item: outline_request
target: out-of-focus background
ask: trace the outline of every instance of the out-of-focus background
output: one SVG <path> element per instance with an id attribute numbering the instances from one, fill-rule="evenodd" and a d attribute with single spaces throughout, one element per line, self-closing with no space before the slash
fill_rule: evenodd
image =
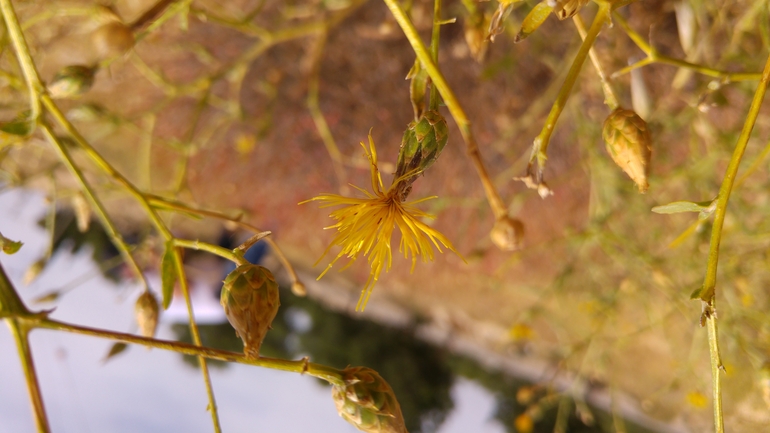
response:
<path id="1" fill-rule="evenodd" d="M 42 79 L 50 83 L 66 65 L 98 65 L 92 86 L 80 95 L 56 100 L 68 118 L 102 155 L 141 190 L 232 215 L 271 232 L 309 289 L 307 298 L 281 290 L 282 307 L 263 347 L 263 355 L 292 359 L 304 357 L 329 366 L 366 365 L 380 372 L 396 391 L 410 432 L 497 431 L 602 431 L 704 431 L 711 428 L 711 381 L 705 329 L 699 327 L 701 304 L 688 298 L 704 276 L 711 222 L 693 213 L 659 215 L 650 208 L 680 200 L 711 201 L 716 195 L 757 83 L 735 74 L 761 72 L 770 42 L 768 1 L 642 1 L 619 9 L 633 30 L 661 55 L 703 66 L 701 72 L 657 62 L 610 80 L 623 106 L 635 109 L 648 123 L 654 137 L 649 191 L 643 196 L 606 153 L 600 132 L 608 111 L 596 72 L 587 61 L 553 134 L 545 176 L 555 195 L 544 199 L 512 178 L 524 175 L 530 150 L 581 43 L 573 22 L 550 17 L 532 36 L 515 45 L 513 39 L 534 2 L 517 2 L 493 44 L 481 41 L 497 2 L 444 1 L 443 18 L 458 18 L 442 28 L 439 66 L 470 118 L 483 160 L 510 213 L 525 224 L 522 250 L 502 252 L 488 239 L 494 218 L 455 124 L 447 112 L 450 139 L 439 160 L 414 185 L 411 198 L 439 196 L 418 206 L 437 217 L 431 224 L 447 236 L 464 259 L 446 252 L 410 271 L 411 263 L 394 253 L 393 269 L 381 276 L 365 313 L 352 312 L 369 271 L 365 259 L 313 282 L 337 250 L 313 267 L 331 240 L 329 209 L 299 202 L 325 192 L 353 195 L 369 182 L 369 167 L 359 146 L 371 128 L 386 183 L 392 173 L 405 127 L 413 119 L 407 76 L 415 55 L 384 3 L 376 1 L 177 1 L 136 33 L 137 41 L 126 53 L 103 61 L 105 4 L 126 23 L 136 22 L 156 1 L 126 0 L 97 5 L 90 1 L 30 1 L 13 3 Z M 80 199 L 77 185 L 41 134 L 21 135 L 5 127 L 0 146 L 2 234 L 26 244 L 18 254 L 1 258 L 22 297 L 34 308 L 55 308 L 53 318 L 133 333 L 132 308 L 139 293 L 95 217 L 86 233 L 78 231 L 73 207 Z M 55 431 L 209 431 L 204 388 L 195 361 L 170 353 L 133 347 L 106 360 L 109 342 L 36 330 L 31 341 L 40 365 L 42 386 Z M 770 321 L 767 317 L 768 211 L 767 115 L 762 111 L 749 146 L 728 211 L 722 244 L 717 298 L 724 363 L 725 423 L 734 431 L 757 431 L 770 423 Z M 224 431 L 353 431 L 335 412 L 328 390 L 311 378 L 239 365 L 211 365 Z M 72 151 L 126 239 L 149 257 L 143 265 L 156 284 L 161 243 L 140 206 L 116 183 L 101 174 L 82 153 Z M 186 259 L 204 344 L 236 351 L 242 350 L 217 301 L 226 264 L 205 253 L 188 253 Z M 32 422 L 10 334 L 0 330 L 0 431 L 32 431 Z M 29 108 L 24 82 L 6 31 L 0 57 L 3 126 Z M 602 30 L 594 49 L 608 74 L 646 57 L 620 25 Z M 172 214 L 165 219 L 176 235 L 234 248 L 246 235 L 218 222 Z M 183 306 L 174 303 L 161 317 L 160 338 L 190 340 Z M 429 41 L 433 1 L 404 1 L 425 41 Z M 287 286 L 291 283 L 274 252 L 267 248 L 253 254 Z M 38 278 L 25 284 L 23 275 L 53 251 Z M 597 7 L 589 4 L 579 13 L 589 24 Z"/>

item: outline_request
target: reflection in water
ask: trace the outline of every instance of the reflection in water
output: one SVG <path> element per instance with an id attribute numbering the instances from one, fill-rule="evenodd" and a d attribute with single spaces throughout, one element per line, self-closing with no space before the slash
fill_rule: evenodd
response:
<path id="1" fill-rule="evenodd" d="M 361 365 L 375 369 L 390 383 L 400 402 L 409 432 L 435 432 L 449 414 L 453 407 L 450 391 L 455 377 L 459 376 L 474 380 L 492 393 L 496 400 L 495 418 L 511 433 L 518 432 L 515 420 L 530 407 L 536 407 L 541 418 L 534 423 L 532 432 L 552 433 L 557 421 L 557 408 L 563 399 L 545 388 L 532 385 L 499 372 L 489 372 L 470 358 L 453 355 L 419 340 L 409 330 L 395 329 L 323 309 L 318 303 L 308 299 L 295 297 L 286 288 L 281 299 L 282 306 L 262 346 L 261 356 L 295 359 L 308 355 L 312 361 L 339 368 Z M 617 432 L 610 415 L 594 409 L 589 410 L 594 419 L 589 427 L 576 414 L 574 401 L 563 400 L 567 408 L 566 433 Z M 239 352 L 242 350 L 242 343 L 228 323 L 199 326 L 203 345 Z M 176 324 L 172 329 L 181 341 L 191 342 L 188 325 Z M 626 423 L 626 432 L 639 433 L 648 431 Z M 196 357 L 185 357 L 188 365 L 197 366 Z M 225 362 L 211 362 L 211 366 L 228 367 Z M 581 415 L 587 421 L 588 413 L 586 408 Z"/>

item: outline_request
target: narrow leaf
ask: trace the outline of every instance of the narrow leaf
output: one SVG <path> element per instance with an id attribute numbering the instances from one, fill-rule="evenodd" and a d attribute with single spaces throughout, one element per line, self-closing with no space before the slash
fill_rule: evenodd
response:
<path id="1" fill-rule="evenodd" d="M 120 342 L 116 342 L 118 343 L 113 344 L 106 356 L 103 358 L 102 362 L 105 363 L 112 358 L 125 351 L 128 347 L 127 343 Z"/>
<path id="2" fill-rule="evenodd" d="M 701 202 L 681 201 L 677 201 L 664 205 L 653 207 L 652 211 L 659 214 L 670 214 L 686 212 L 707 212 L 713 201 Z"/>
<path id="3" fill-rule="evenodd" d="M 543 1 L 535 6 L 525 18 L 522 24 L 522 28 L 515 37 L 514 42 L 517 43 L 528 37 L 531 34 L 538 29 L 551 13 L 553 9 L 553 7 L 549 5 L 547 1 Z"/>
<path id="4" fill-rule="evenodd" d="M 0 249 L 5 253 L 10 255 L 18 252 L 21 247 L 23 243 L 19 241 L 14 241 L 10 239 L 6 238 L 0 233 Z"/>
<path id="5" fill-rule="evenodd" d="M 165 251 L 161 261 L 161 272 L 163 304 L 164 310 L 168 308 L 173 297 L 173 291 L 177 278 L 174 253 L 175 253 L 174 247 L 171 241 L 167 242 Z"/>
<path id="6" fill-rule="evenodd" d="M 61 293 L 62 292 L 56 291 L 55 291 L 40 296 L 34 299 L 33 300 L 32 302 L 36 304 L 45 303 L 49 303 L 54 302 L 60 297 Z"/>

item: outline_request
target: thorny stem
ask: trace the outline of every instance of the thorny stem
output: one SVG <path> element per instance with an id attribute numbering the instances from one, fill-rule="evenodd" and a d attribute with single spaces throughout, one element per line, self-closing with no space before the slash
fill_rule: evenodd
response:
<path id="1" fill-rule="evenodd" d="M 22 365 L 29 393 L 30 401 L 33 407 L 38 433 L 48 433 L 50 429 L 34 364 L 28 340 L 29 327 L 25 325 L 20 319 L 26 318 L 33 319 L 44 317 L 44 315 L 34 315 L 28 311 L 14 289 L 1 264 L 0 265 L 0 318 L 5 318 L 10 328 L 16 342 L 17 349 Z"/>
<path id="2" fill-rule="evenodd" d="M 726 71 L 715 69 L 666 56 L 661 54 L 653 47 L 640 35 L 630 27 L 626 20 L 619 13 L 613 13 L 613 19 L 636 45 L 645 53 L 647 57 L 633 64 L 623 68 L 613 73 L 611 77 L 615 78 L 638 68 L 655 63 L 665 64 L 691 70 L 704 75 L 720 79 L 724 82 L 753 81 L 760 80 L 763 74 L 756 73 L 733 73 Z"/>
<path id="3" fill-rule="evenodd" d="M 135 335 L 80 326 L 45 318 L 37 319 L 24 319 L 30 322 L 28 326 L 70 332 L 150 347 L 203 358 L 256 366 L 278 370 L 306 374 L 324 380 L 333 384 L 342 384 L 342 376 L 339 370 L 319 364 L 309 362 L 305 359 L 294 361 L 263 357 L 255 358 L 250 358 L 240 353 L 221 350 L 174 341 L 163 340 Z"/>
<path id="4" fill-rule="evenodd" d="M 566 78 L 554 103 L 543 127 L 539 135 L 534 139 L 530 161 L 531 165 L 536 159 L 539 173 L 538 178 L 542 178 L 542 174 L 547 158 L 547 149 L 556 123 L 560 115 L 564 108 L 584 62 L 600 31 L 609 20 L 612 4 L 607 1 L 597 1 L 599 8 L 578 52 L 573 62 Z"/>
<path id="5" fill-rule="evenodd" d="M 384 0 L 405 35 L 416 55 L 431 78 L 432 86 L 436 87 L 452 116 L 457 124 L 467 148 L 467 152 L 472 161 L 482 183 L 488 203 L 497 219 L 507 214 L 506 207 L 489 176 L 482 160 L 479 149 L 472 132 L 469 121 L 459 102 L 441 72 L 433 61 L 430 53 L 423 43 L 416 29 L 409 19 L 397 0 Z"/>
<path id="6" fill-rule="evenodd" d="M 706 320 L 708 326 L 710 355 L 712 368 L 713 394 L 715 432 L 720 433 L 724 431 L 722 415 L 720 371 L 723 367 L 719 350 L 715 306 L 715 291 L 720 245 L 723 225 L 730 196 L 741 161 L 759 113 L 770 79 L 770 56 L 768 56 L 761 78 L 754 95 L 747 117 L 725 174 L 717 199 L 711 236 L 706 274 L 702 288 L 694 293 L 693 297 L 701 300 L 704 304 L 704 310 L 702 318 Z"/>
<path id="7" fill-rule="evenodd" d="M 39 124 L 45 135 L 73 176 L 77 178 L 79 184 L 90 204 L 99 218 L 112 242 L 116 247 L 124 259 L 142 284 L 145 291 L 149 289 L 147 281 L 144 274 L 132 255 L 128 246 L 108 215 L 101 201 L 97 196 L 86 179 L 82 171 L 74 162 L 66 146 L 58 139 L 50 128 L 44 121 Z"/>
<path id="8" fill-rule="evenodd" d="M 605 102 L 611 110 L 615 110 L 620 105 L 618 100 L 603 68 L 597 54 L 595 49 L 592 46 L 589 51 L 589 56 L 596 71 L 599 76 L 605 98 Z M 585 24 L 579 14 L 573 15 L 573 21 L 582 39 L 585 40 L 586 34 Z"/>

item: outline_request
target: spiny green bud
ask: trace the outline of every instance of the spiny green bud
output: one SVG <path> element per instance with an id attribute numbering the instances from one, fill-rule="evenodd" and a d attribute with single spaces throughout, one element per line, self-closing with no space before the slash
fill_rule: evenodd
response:
<path id="1" fill-rule="evenodd" d="M 89 90 L 93 84 L 96 67 L 90 67 L 82 65 L 71 65 L 65 67 L 56 74 L 48 87 L 48 92 L 52 98 L 66 98 L 82 94 Z"/>
<path id="2" fill-rule="evenodd" d="M 442 115 L 436 111 L 426 111 L 419 121 L 411 121 L 403 135 L 395 176 L 396 180 L 402 184 L 402 200 L 406 198 L 411 188 L 411 184 L 415 181 L 417 177 L 434 163 L 445 146 L 448 139 L 448 129 L 446 121 Z"/>
<path id="3" fill-rule="evenodd" d="M 155 334 L 157 327 L 160 310 L 157 298 L 150 291 L 145 291 L 137 300 L 135 306 L 135 315 L 140 332 L 144 337 L 152 338 Z"/>
<path id="4" fill-rule="evenodd" d="M 342 371 L 344 385 L 333 385 L 332 396 L 340 416 L 360 430 L 369 433 L 407 433 L 405 424 L 399 404 L 391 387 L 376 371 L 366 367 L 349 367 Z"/>
<path id="5" fill-rule="evenodd" d="M 617 107 L 605 120 L 603 128 L 603 136 L 607 150 L 615 163 L 635 182 L 640 192 L 645 193 L 648 188 L 647 175 L 648 177 L 651 154 L 651 136 L 647 123 L 633 111 Z"/>
<path id="6" fill-rule="evenodd" d="M 245 264 L 238 267 L 229 274 L 224 281 L 220 300 L 229 321 L 244 344 L 244 354 L 249 357 L 254 358 L 258 357 L 260 347 L 280 305 L 278 285 L 272 273 L 266 268 L 251 264 Z"/>
<path id="7" fill-rule="evenodd" d="M 553 7 L 553 13 L 561 20 L 572 17 L 584 6 L 588 3 L 588 0 L 547 0 L 547 4 Z"/>
<path id="8" fill-rule="evenodd" d="M 496 221 L 490 234 L 490 237 L 493 243 L 500 249 L 504 251 L 514 251 L 520 249 L 522 245 L 522 239 L 524 235 L 524 226 L 522 222 L 517 219 L 504 215 Z"/>

